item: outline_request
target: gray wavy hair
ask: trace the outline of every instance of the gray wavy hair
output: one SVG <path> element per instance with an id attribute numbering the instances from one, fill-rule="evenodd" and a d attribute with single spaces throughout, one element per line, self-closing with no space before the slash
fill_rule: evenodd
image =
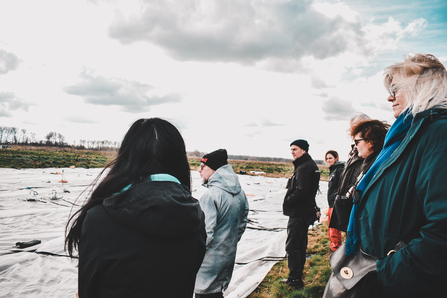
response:
<path id="1" fill-rule="evenodd" d="M 385 73 L 384 84 L 388 91 L 394 78 L 399 79 L 396 86 L 401 92 L 406 102 L 406 106 L 413 115 L 436 106 L 437 107 L 447 109 L 447 72 L 445 67 L 433 54 L 417 53 L 410 53 L 405 57 L 403 62 L 397 63 L 386 68 Z"/>

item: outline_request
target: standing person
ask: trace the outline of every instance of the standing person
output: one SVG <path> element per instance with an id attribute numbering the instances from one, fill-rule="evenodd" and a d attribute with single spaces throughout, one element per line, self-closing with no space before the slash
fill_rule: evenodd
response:
<path id="1" fill-rule="evenodd" d="M 300 289 L 304 287 L 302 279 L 303 271 L 306 258 L 306 253 L 308 241 L 308 227 L 316 220 L 316 208 L 318 208 L 315 201 L 316 194 L 319 188 L 320 172 L 318 167 L 314 161 L 308 153 L 309 145 L 307 141 L 299 138 L 290 144 L 291 152 L 294 160 L 293 162 L 295 169 L 292 177 L 288 180 L 287 189 L 283 204 L 283 214 L 289 217 L 287 228 L 286 250 L 288 259 L 289 276 L 285 283 L 293 288 Z"/>
<path id="2" fill-rule="evenodd" d="M 247 224 L 247 217 L 249 209 L 248 202 L 245 194 L 240 185 L 238 177 L 234 172 L 232 166 L 227 161 L 228 158 L 226 149 L 219 149 L 203 156 L 199 170 L 200 175 L 204 183 L 203 185 L 208 188 L 207 192 L 200 198 L 200 204 L 205 214 L 206 231 L 207 235 L 206 244 L 206 253 L 202 264 L 198 273 L 194 291 L 196 298 L 218 298 L 223 297 L 223 292 L 227 289 L 232 276 L 236 256 L 237 244 L 244 232 Z"/>
<path id="3" fill-rule="evenodd" d="M 335 197 L 334 206 L 329 224 L 329 228 L 333 228 L 342 231 L 346 232 L 353 203 L 352 198 L 346 196 L 349 190 L 354 186 L 361 171 L 361 169 L 364 159 L 358 155 L 358 151 L 354 144 L 353 144 L 347 161 L 339 182 L 339 186 Z M 360 122 L 371 119 L 363 113 L 360 113 L 353 116 L 350 120 L 350 127 L 349 131 L 351 132 L 353 127 Z"/>
<path id="4" fill-rule="evenodd" d="M 341 176 L 344 169 L 344 164 L 339 161 L 339 156 L 337 152 L 333 150 L 329 150 L 325 155 L 325 161 L 327 165 L 329 165 L 330 174 L 329 175 L 327 196 L 329 209 L 328 212 L 328 223 L 330 223 L 333 210 L 336 193 L 337 192 Z M 328 228 L 328 235 L 330 242 L 330 247 L 332 251 L 336 250 L 341 246 L 342 242 L 342 238 L 341 231 L 333 228 Z"/>
<path id="5" fill-rule="evenodd" d="M 377 258 L 377 278 L 382 290 L 382 297 L 446 297 L 447 287 L 447 276 L 445 272 L 447 261 L 445 254 L 447 250 L 447 161 L 447 72 L 445 66 L 434 56 L 430 54 L 417 53 L 407 55 L 403 62 L 392 65 L 385 70 L 384 85 L 390 93 L 388 100 L 392 105 L 393 114 L 396 119 L 386 137 L 384 149 L 367 176 L 361 181 L 361 198 L 354 222 L 357 226 L 360 245 L 365 252 Z"/>
<path id="6" fill-rule="evenodd" d="M 138 120 L 130 127 L 123 140 L 117 156 L 101 173 L 92 184 L 93 190 L 85 204 L 71 217 L 67 227 L 65 246 L 70 256 L 74 258 L 74 251 L 78 250 L 79 259 L 78 288 L 80 298 L 99 297 L 192 297 L 197 273 L 204 256 L 206 237 L 204 215 L 197 200 L 191 196 L 191 177 L 184 142 L 178 130 L 169 122 L 156 118 Z M 104 179 L 100 180 L 104 173 Z"/>
<path id="7" fill-rule="evenodd" d="M 368 120 L 355 123 L 351 128 L 351 136 L 354 142 L 359 157 L 364 158 L 360 169 L 360 173 L 354 185 L 346 192 L 346 197 L 353 202 L 349 224 L 347 230 L 347 241 L 339 249 L 331 255 L 331 264 L 333 273 L 329 279 L 323 297 L 326 298 L 355 297 L 370 298 L 376 298 L 380 289 L 376 288 L 374 283 L 368 283 L 375 278 L 368 275 L 363 280 L 367 286 L 362 283 L 350 290 L 350 292 L 341 294 L 343 288 L 342 281 L 351 281 L 353 276 L 362 276 L 358 272 L 352 273 L 351 269 L 360 267 L 364 269 L 367 263 L 362 263 L 358 264 L 353 262 L 354 265 L 343 263 L 343 266 L 339 268 L 338 257 L 347 254 L 358 253 L 350 247 L 357 242 L 352 236 L 355 232 L 355 228 L 352 224 L 352 215 L 356 212 L 359 200 L 358 190 L 361 189 L 361 184 L 362 178 L 369 174 L 383 147 L 386 135 L 388 131 L 389 125 L 379 120 Z M 341 282 L 338 278 L 342 278 Z"/>

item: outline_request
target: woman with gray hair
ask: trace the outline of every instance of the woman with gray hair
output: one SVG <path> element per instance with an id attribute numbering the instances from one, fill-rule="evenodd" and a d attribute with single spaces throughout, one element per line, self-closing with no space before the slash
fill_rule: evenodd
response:
<path id="1" fill-rule="evenodd" d="M 372 276 L 376 275 L 381 294 L 372 297 L 446 297 L 447 279 L 445 272 L 447 261 L 445 254 L 447 250 L 447 157 L 447 72 L 445 67 L 434 55 L 418 53 L 407 55 L 403 62 L 392 65 L 385 70 L 384 84 L 390 94 L 387 100 L 392 104 L 393 113 L 396 120 L 386 136 L 384 147 L 371 168 L 358 185 L 356 196 L 360 201 L 352 209 L 348 230 L 348 238 L 346 244 L 346 254 L 356 254 L 360 248 L 367 254 L 376 258 L 376 271 L 372 272 Z M 371 297 L 367 293 L 363 293 L 358 297 Z M 371 274 L 363 279 L 371 280 Z"/>

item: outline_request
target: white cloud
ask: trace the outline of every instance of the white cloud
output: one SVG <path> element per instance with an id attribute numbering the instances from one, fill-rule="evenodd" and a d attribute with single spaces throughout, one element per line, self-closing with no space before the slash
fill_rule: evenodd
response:
<path id="1" fill-rule="evenodd" d="M 136 81 L 130 81 L 118 78 L 109 78 L 102 76 L 95 76 L 87 71 L 85 71 L 80 74 L 81 81 L 75 85 L 69 86 L 63 88 L 66 93 L 82 97 L 86 103 L 95 105 L 112 106 L 120 106 L 125 112 L 139 112 L 149 110 L 151 106 L 162 104 L 181 102 L 181 97 L 177 94 L 169 94 L 161 95 L 155 94 L 147 95 L 154 87 L 149 85 L 140 83 Z"/>
<path id="2" fill-rule="evenodd" d="M 24 111 L 28 111 L 29 107 L 33 104 L 19 98 L 17 98 L 15 94 L 11 92 L 0 92 L 0 117 L 12 117 L 12 112 L 21 110 Z"/>
<path id="3" fill-rule="evenodd" d="M 329 17 L 334 18 L 337 16 L 341 16 L 342 17 L 348 21 L 353 23 L 358 21 L 358 12 L 357 12 L 353 10 L 345 3 L 341 2 L 335 3 L 334 4 L 327 2 L 323 2 L 325 3 L 314 3 L 313 6 L 316 10 L 320 12 Z"/>
<path id="4" fill-rule="evenodd" d="M 345 121 L 351 117 L 356 111 L 352 106 L 352 102 L 343 100 L 340 99 L 335 97 L 330 98 L 324 102 L 322 110 L 326 114 L 325 119 L 330 121 L 333 120 L 338 120 Z"/>
<path id="5" fill-rule="evenodd" d="M 368 41 L 368 48 L 372 48 L 375 53 L 382 51 L 393 49 L 397 47 L 399 41 L 409 35 L 416 35 L 420 33 L 427 25 L 427 21 L 420 18 L 411 22 L 407 26 L 403 26 L 401 22 L 394 19 L 391 16 L 386 23 L 380 24 L 370 23 L 362 29 L 364 30 L 365 36 Z"/>
<path id="6" fill-rule="evenodd" d="M 0 49 L 0 74 L 5 74 L 9 72 L 10 71 L 15 70 L 17 69 L 20 62 L 19 58 L 13 53 L 7 52 L 3 50 Z"/>
<path id="7" fill-rule="evenodd" d="M 145 41 L 161 47 L 174 59 L 181 60 L 234 62 L 252 64 L 270 59 L 297 61 L 306 56 L 312 56 L 319 60 L 337 56 L 351 48 L 363 48 L 363 33 L 358 22 L 349 21 L 341 17 L 329 17 L 313 8 L 311 2 L 302 0 L 296 1 L 277 0 L 273 1 L 224 1 L 212 0 L 208 1 L 186 0 L 181 2 L 168 0 L 159 2 L 144 1 L 141 13 L 126 15 L 119 13 L 109 29 L 109 35 L 124 44 L 131 44 L 138 41 Z"/>

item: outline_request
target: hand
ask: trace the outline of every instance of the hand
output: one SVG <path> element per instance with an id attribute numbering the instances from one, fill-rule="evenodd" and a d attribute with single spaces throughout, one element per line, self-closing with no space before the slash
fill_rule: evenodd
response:
<path id="1" fill-rule="evenodd" d="M 316 213 L 316 219 L 319 223 L 320 222 L 321 212 L 319 207 L 315 207 Z"/>

